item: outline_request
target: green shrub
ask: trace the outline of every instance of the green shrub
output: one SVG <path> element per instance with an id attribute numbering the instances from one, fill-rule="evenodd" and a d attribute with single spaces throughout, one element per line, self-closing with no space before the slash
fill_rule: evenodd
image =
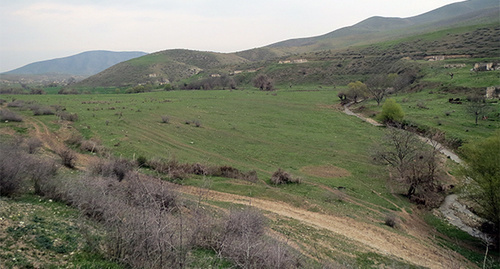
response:
<path id="1" fill-rule="evenodd" d="M 386 100 L 382 107 L 382 111 L 379 115 L 379 120 L 385 123 L 400 123 L 402 122 L 405 115 L 401 107 L 395 100 L 391 98 Z"/>

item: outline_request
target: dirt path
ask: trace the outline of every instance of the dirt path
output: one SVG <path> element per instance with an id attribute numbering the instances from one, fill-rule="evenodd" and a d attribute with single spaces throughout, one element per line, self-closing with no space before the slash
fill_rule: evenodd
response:
<path id="1" fill-rule="evenodd" d="M 457 195 L 451 194 L 446 197 L 444 202 L 439 208 L 439 210 L 447 221 L 451 224 L 475 237 L 479 238 L 483 240 L 490 241 L 491 239 L 487 234 L 483 233 L 477 229 L 469 226 L 460 218 L 460 215 L 465 216 L 468 218 L 477 220 L 482 219 L 469 210 L 464 205 L 459 203 Z M 429 138 L 416 134 L 420 140 L 432 146 L 444 155 L 457 163 L 462 165 L 464 164 L 461 158 L 438 142 Z M 353 115 L 375 126 L 383 126 L 378 123 L 372 123 L 373 120 L 357 114 L 353 112 L 348 108 L 353 104 L 351 103 L 344 106 L 344 112 L 348 115 Z"/>
<path id="2" fill-rule="evenodd" d="M 424 239 L 419 239 L 403 235 L 397 232 L 376 225 L 360 222 L 350 218 L 340 217 L 313 212 L 291 206 L 282 202 L 259 199 L 214 191 L 210 191 L 205 199 L 216 201 L 247 205 L 282 216 L 298 220 L 303 223 L 321 229 L 325 229 L 348 238 L 356 242 L 361 248 L 378 253 L 382 255 L 401 259 L 407 262 L 417 265 L 432 268 L 448 268 L 451 262 L 458 260 L 464 260 L 464 258 L 456 254 L 450 260 L 450 253 L 434 245 L 430 240 Z M 178 189 L 184 193 L 192 195 L 199 195 L 200 189 L 190 186 L 184 186 Z"/>
<path id="3" fill-rule="evenodd" d="M 469 264 L 463 257 L 457 254 L 451 254 L 447 251 L 435 245 L 432 240 L 424 236 L 416 236 L 405 235 L 399 231 L 373 224 L 362 222 L 349 218 L 308 211 L 304 209 L 295 207 L 279 201 L 271 201 L 215 191 L 208 191 L 204 189 L 191 186 L 179 186 L 178 190 L 188 195 L 199 196 L 202 192 L 205 199 L 237 204 L 250 205 L 259 209 L 296 220 L 316 228 L 325 229 L 353 241 L 360 250 L 377 253 L 417 265 L 432 268 L 449 268 L 451 263 L 458 261 L 463 264 Z M 42 140 L 47 148 L 54 150 L 65 146 L 61 137 L 51 132 L 44 123 L 36 119 L 28 119 L 26 122 L 34 127 L 36 136 Z M 83 159 L 94 158 L 88 155 L 78 154 Z M 79 162 L 82 168 L 86 167 L 87 162 Z M 360 204 L 361 201 L 351 201 Z"/>
<path id="4" fill-rule="evenodd" d="M 362 120 L 371 124 L 372 125 L 379 127 L 383 126 L 385 125 L 381 124 L 374 120 L 355 113 L 351 111 L 349 107 L 353 104 L 352 102 L 345 105 L 344 106 L 344 113 L 348 115 L 354 116 Z"/>
<path id="5" fill-rule="evenodd" d="M 438 152 L 440 152 L 454 161 L 460 164 L 464 163 L 463 162 L 460 157 L 448 149 L 438 142 L 428 138 L 418 135 L 416 136 L 422 141 L 434 147 L 440 151 Z M 383 126 L 385 125 L 379 123 L 374 120 L 355 113 L 350 110 L 350 106 L 354 103 L 351 103 L 344 105 L 344 113 L 348 115 L 355 116 L 360 119 L 373 125 L 379 127 Z"/>
<path id="6" fill-rule="evenodd" d="M 64 141 L 66 134 L 56 133 L 51 132 L 47 126 L 41 121 L 37 119 L 31 118 L 26 118 L 24 121 L 33 127 L 34 131 L 33 135 L 38 138 L 43 142 L 45 148 L 57 153 L 60 150 L 66 147 Z M 97 159 L 97 156 L 92 156 L 87 154 L 83 154 L 75 152 L 76 156 L 76 169 L 86 170 L 85 169 L 91 161 Z"/>

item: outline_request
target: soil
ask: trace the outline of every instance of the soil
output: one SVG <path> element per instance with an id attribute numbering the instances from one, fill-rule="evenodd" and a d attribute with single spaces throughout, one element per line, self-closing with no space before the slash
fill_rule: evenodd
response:
<path id="1" fill-rule="evenodd" d="M 402 234 L 397 231 L 386 228 L 379 225 L 366 223 L 349 218 L 330 215 L 314 212 L 291 206 L 283 202 L 266 200 L 254 198 L 214 191 L 210 191 L 207 199 L 214 201 L 226 202 L 251 206 L 285 217 L 291 218 L 320 229 L 325 229 L 348 238 L 354 241 L 358 245 L 360 250 L 371 251 L 383 255 L 403 260 L 412 264 L 432 268 L 450 268 L 453 262 L 458 260 L 467 263 L 463 257 L 455 253 L 451 253 L 434 244 L 431 240 L 425 237 L 412 237 Z M 199 195 L 199 189 L 191 186 L 182 186 L 179 190 L 184 193 L 192 195 Z"/>

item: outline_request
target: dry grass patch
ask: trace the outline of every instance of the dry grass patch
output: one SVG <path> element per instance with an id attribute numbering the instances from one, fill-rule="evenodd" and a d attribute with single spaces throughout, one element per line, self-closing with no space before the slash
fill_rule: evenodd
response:
<path id="1" fill-rule="evenodd" d="M 343 168 L 338 167 L 331 165 L 324 165 L 322 166 L 307 166 L 300 169 L 300 171 L 311 176 L 319 177 L 324 178 L 333 178 L 346 177 L 351 176 L 351 173 L 347 170 Z"/>

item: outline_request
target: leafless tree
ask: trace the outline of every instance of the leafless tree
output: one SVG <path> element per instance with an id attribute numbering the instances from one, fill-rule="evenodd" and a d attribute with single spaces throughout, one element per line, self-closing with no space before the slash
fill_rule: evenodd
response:
<path id="1" fill-rule="evenodd" d="M 429 191 L 434 185 L 437 166 L 437 149 L 427 147 L 423 142 L 419 140 L 417 136 L 411 132 L 391 127 L 388 131 L 382 147 L 376 151 L 375 158 L 383 163 L 388 164 L 395 169 L 398 175 L 398 179 L 408 187 L 407 195 L 410 199 L 417 191 Z"/>
<path id="2" fill-rule="evenodd" d="M 389 86 L 389 81 L 387 75 L 383 74 L 382 74 L 371 77 L 366 83 L 367 87 L 366 89 L 370 95 L 374 98 L 377 103 L 378 107 L 382 101 L 387 94 Z"/>
<path id="3" fill-rule="evenodd" d="M 468 97 L 469 101 L 466 106 L 467 112 L 471 115 L 473 115 L 475 119 L 475 125 L 478 125 L 478 119 L 485 115 L 488 110 L 488 105 L 486 101 L 484 96 L 481 96 L 478 95 L 474 96 Z"/>

